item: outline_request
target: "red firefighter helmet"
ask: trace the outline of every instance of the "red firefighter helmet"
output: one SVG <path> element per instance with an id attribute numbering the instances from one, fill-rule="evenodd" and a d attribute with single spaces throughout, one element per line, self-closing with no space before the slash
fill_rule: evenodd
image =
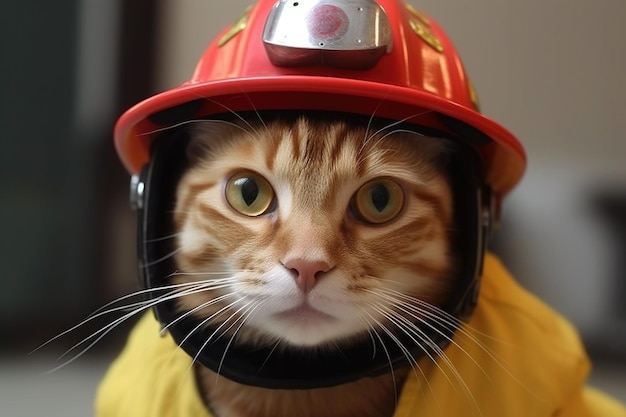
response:
<path id="1" fill-rule="evenodd" d="M 239 21 L 219 34 L 202 56 L 191 79 L 182 85 L 154 96 L 136 105 L 121 116 L 115 128 L 115 144 L 122 162 L 131 173 L 137 174 L 150 158 L 150 145 L 157 132 L 186 120 L 227 112 L 292 109 L 338 111 L 377 116 L 428 126 L 452 132 L 475 149 L 482 159 L 484 180 L 498 202 L 521 178 L 526 165 L 524 150 L 514 135 L 479 112 L 475 93 L 453 44 L 435 21 L 402 1 L 396 0 L 288 0 L 262 0 L 245 11 Z"/>

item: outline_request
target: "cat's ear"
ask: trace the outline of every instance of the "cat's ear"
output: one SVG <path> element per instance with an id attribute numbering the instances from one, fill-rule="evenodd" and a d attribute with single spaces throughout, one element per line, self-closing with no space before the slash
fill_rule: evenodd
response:
<path id="1" fill-rule="evenodd" d="M 443 136 L 424 136 L 420 142 L 420 150 L 423 152 L 424 158 L 439 174 L 449 175 L 450 171 L 450 165 L 456 162 L 457 157 L 456 155 L 463 151 L 459 143 L 449 138 L 442 135 Z"/>
<path id="2" fill-rule="evenodd" d="M 430 162 L 439 167 L 443 167 L 447 166 L 450 156 L 454 151 L 454 143 L 448 139 L 441 137 L 423 137 L 422 144 L 426 158 Z"/>
<path id="3" fill-rule="evenodd" d="M 225 139 L 232 136 L 235 128 L 220 120 L 198 120 L 189 124 L 186 128 L 186 132 L 190 139 L 186 149 L 187 159 L 191 165 L 201 162 L 209 155 L 214 152 L 217 147 L 224 142 Z"/>
<path id="4" fill-rule="evenodd" d="M 207 140 L 204 140 L 205 135 L 196 131 L 198 130 L 196 126 L 191 126 L 193 127 L 188 128 L 186 133 L 189 135 L 190 139 L 187 145 L 186 154 L 186 158 L 189 163 L 193 166 L 200 162 L 203 157 L 210 150 L 207 144 Z"/>
<path id="5" fill-rule="evenodd" d="M 440 136 L 430 132 L 410 131 L 402 131 L 399 136 L 407 147 L 407 154 L 417 158 L 424 163 L 423 167 L 430 167 L 435 168 L 436 172 L 440 174 L 447 172 L 452 156 L 456 151 L 457 145 L 452 141 L 442 135 Z"/>

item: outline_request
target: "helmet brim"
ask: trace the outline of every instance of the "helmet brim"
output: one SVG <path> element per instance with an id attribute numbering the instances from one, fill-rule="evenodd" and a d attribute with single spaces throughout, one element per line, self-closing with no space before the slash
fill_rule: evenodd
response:
<path id="1" fill-rule="evenodd" d="M 134 106 L 121 116 L 115 127 L 115 145 L 122 162 L 129 172 L 137 174 L 148 161 L 150 145 L 157 133 L 187 121 L 219 114 L 258 110 L 298 109 L 304 111 L 339 111 L 381 117 L 450 130 L 439 116 L 450 118 L 481 133 L 487 140 L 480 140 L 455 131 L 457 137 L 477 149 L 482 158 L 485 180 L 496 196 L 501 197 L 509 192 L 522 176 L 526 165 L 526 156 L 521 144 L 511 132 L 479 112 L 425 91 L 371 81 L 321 76 L 280 75 L 263 77 L 226 79 L 211 82 L 189 83 L 153 96 Z"/>

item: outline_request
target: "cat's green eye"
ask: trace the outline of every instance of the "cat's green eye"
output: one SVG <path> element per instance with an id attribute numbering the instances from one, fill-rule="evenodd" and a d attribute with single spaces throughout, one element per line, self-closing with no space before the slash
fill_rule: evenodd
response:
<path id="1" fill-rule="evenodd" d="M 234 174 L 228 181 L 225 188 L 225 198 L 233 209 L 242 214 L 253 217 L 261 215 L 267 212 L 272 206 L 274 199 L 274 192 L 268 181 L 259 174 L 251 171 L 244 171 Z"/>
<path id="2" fill-rule="evenodd" d="M 352 209 L 359 220 L 372 224 L 380 224 L 388 222 L 394 219 L 401 211 L 404 205 L 404 192 L 401 186 L 392 180 L 386 179 L 377 179 L 367 183 L 360 188 L 355 195 L 352 202 Z"/>

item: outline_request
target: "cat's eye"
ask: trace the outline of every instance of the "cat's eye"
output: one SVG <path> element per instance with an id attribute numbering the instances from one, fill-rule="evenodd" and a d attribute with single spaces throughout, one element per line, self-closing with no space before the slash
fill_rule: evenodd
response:
<path id="1" fill-rule="evenodd" d="M 367 183 L 360 188 L 353 198 L 351 207 L 354 213 L 359 220 L 372 224 L 380 224 L 388 222 L 394 219 L 401 211 L 404 205 L 404 192 L 401 186 L 395 182 L 389 179 L 377 179 Z"/>
<path id="2" fill-rule="evenodd" d="M 233 209 L 242 214 L 253 217 L 264 214 L 272 207 L 274 200 L 274 192 L 268 181 L 259 174 L 251 171 L 244 171 L 234 174 L 228 181 L 225 188 L 225 198 Z"/>

